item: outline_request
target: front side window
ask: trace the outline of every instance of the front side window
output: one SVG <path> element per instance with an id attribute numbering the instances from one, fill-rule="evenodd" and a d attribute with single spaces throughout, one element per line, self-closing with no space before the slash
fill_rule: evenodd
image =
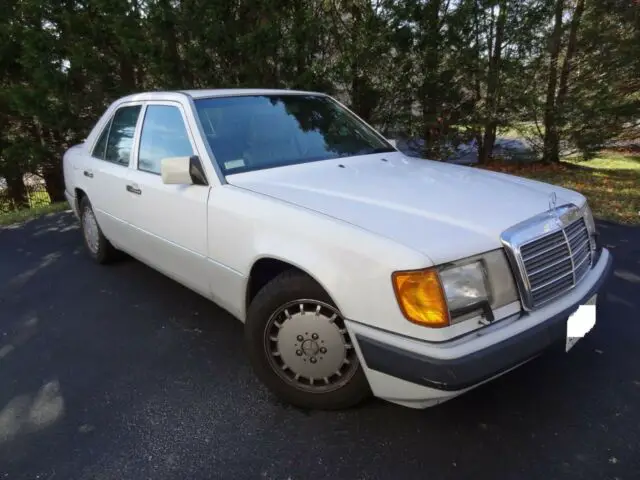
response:
<path id="1" fill-rule="evenodd" d="M 318 95 L 281 94 L 273 95 L 241 96 L 200 99 L 195 101 L 197 111 L 213 153 L 223 172 L 229 174 L 343 157 L 395 151 L 384 139 L 330 98 Z"/>
<path id="2" fill-rule="evenodd" d="M 187 132 L 180 110 L 176 106 L 162 105 L 149 105 L 146 110 L 141 133 L 138 160 L 138 169 L 151 173 L 160 174 L 161 160 L 169 157 L 190 156 L 194 154 Z"/>
<path id="3" fill-rule="evenodd" d="M 106 151 L 104 160 L 125 166 L 129 164 L 131 153 L 133 146 L 133 139 L 136 125 L 141 108 L 140 104 L 135 106 L 128 106 L 119 108 L 114 115 L 112 120 L 106 147 Z"/>

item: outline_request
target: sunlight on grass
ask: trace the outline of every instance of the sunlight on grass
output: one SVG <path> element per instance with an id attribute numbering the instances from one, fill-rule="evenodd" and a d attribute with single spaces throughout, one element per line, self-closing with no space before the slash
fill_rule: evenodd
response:
<path id="1" fill-rule="evenodd" d="M 39 206 L 32 208 L 27 208 L 0 213 L 0 225 L 9 225 L 19 223 L 39 217 L 47 214 L 64 211 L 70 208 L 67 202 L 59 202 L 51 204 Z"/>
<path id="2" fill-rule="evenodd" d="M 590 160 L 584 161 L 580 159 L 568 159 L 567 162 L 576 165 L 588 168 L 600 170 L 604 169 L 627 170 L 640 170 L 640 154 L 626 154 L 614 152 L 605 152 L 607 153 L 602 153 L 595 158 Z"/>
<path id="3" fill-rule="evenodd" d="M 26 198 L 29 208 L 33 208 L 42 207 L 50 204 L 51 200 L 48 192 L 44 189 L 29 191 Z M 4 191 L 0 190 L 0 215 L 17 209 L 15 205 L 4 196 Z"/>
<path id="4" fill-rule="evenodd" d="M 496 134 L 500 137 L 508 138 L 537 137 L 544 132 L 544 128 L 542 125 L 536 126 L 535 122 L 518 122 L 508 127 L 499 127 Z"/>
<path id="5" fill-rule="evenodd" d="M 562 186 L 579 192 L 586 196 L 596 217 L 626 224 L 640 224 L 640 155 L 604 152 L 596 158 L 586 161 L 575 159 L 564 161 L 557 165 L 547 165 L 539 163 L 529 164 L 519 164 L 497 163 L 482 167 L 491 170 L 520 176 Z"/>
<path id="6" fill-rule="evenodd" d="M 28 198 L 29 204 L 31 208 L 47 205 L 51 203 L 50 197 L 46 190 L 41 190 L 37 191 L 29 192 Z"/>

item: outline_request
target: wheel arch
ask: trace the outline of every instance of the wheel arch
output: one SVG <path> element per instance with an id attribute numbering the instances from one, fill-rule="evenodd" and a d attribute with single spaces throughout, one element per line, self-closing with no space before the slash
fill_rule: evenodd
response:
<path id="1" fill-rule="evenodd" d="M 249 305 L 257 293 L 268 283 L 280 274 L 288 270 L 296 270 L 306 275 L 319 285 L 327 294 L 340 311 L 340 306 L 336 301 L 329 288 L 319 279 L 317 275 L 312 274 L 309 269 L 290 259 L 284 259 L 276 255 L 270 254 L 266 254 L 255 259 L 251 267 L 247 280 L 245 291 L 245 314 Z"/>
<path id="2" fill-rule="evenodd" d="M 80 210 L 80 205 L 82 201 L 83 198 L 88 197 L 86 193 L 82 188 L 77 187 L 74 189 L 76 206 L 78 213 Z"/>

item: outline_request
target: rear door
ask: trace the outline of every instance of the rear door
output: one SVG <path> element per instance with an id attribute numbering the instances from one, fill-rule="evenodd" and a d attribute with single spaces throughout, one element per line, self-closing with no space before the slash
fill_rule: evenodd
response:
<path id="1" fill-rule="evenodd" d="M 84 163 L 79 174 L 83 181 L 83 188 L 90 200 L 99 224 L 105 235 L 115 246 L 128 251 L 131 247 L 131 237 L 127 221 L 130 199 L 127 191 L 128 179 L 130 172 L 129 166 L 133 157 L 134 139 L 143 105 L 139 102 L 125 104 L 119 107 L 107 122 L 91 151 L 91 155 Z"/>
<path id="2" fill-rule="evenodd" d="M 163 183 L 160 173 L 161 159 L 169 157 L 198 155 L 181 103 L 167 102 L 148 102 L 143 113 L 136 157 L 130 169 L 128 198 L 129 217 L 136 237 L 136 254 L 139 258 L 200 293 L 210 296 L 207 254 L 207 203 L 210 187 L 206 185 L 168 185 Z"/>

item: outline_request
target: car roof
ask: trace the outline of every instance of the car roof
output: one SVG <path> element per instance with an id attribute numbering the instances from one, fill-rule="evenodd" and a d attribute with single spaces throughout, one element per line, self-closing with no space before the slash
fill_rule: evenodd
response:
<path id="1" fill-rule="evenodd" d="M 202 98 L 225 96 L 246 95 L 291 94 L 321 94 L 317 92 L 281 89 L 201 89 L 199 90 L 183 90 L 182 92 L 189 95 L 195 99 Z"/>
<path id="2" fill-rule="evenodd" d="M 325 95 L 324 93 L 318 92 L 297 90 L 279 89 L 241 89 L 205 89 L 162 91 L 142 92 L 130 95 L 119 99 L 118 103 L 125 101 L 142 101 L 165 100 L 170 100 L 186 94 L 194 99 L 233 96 L 266 95 Z"/>

